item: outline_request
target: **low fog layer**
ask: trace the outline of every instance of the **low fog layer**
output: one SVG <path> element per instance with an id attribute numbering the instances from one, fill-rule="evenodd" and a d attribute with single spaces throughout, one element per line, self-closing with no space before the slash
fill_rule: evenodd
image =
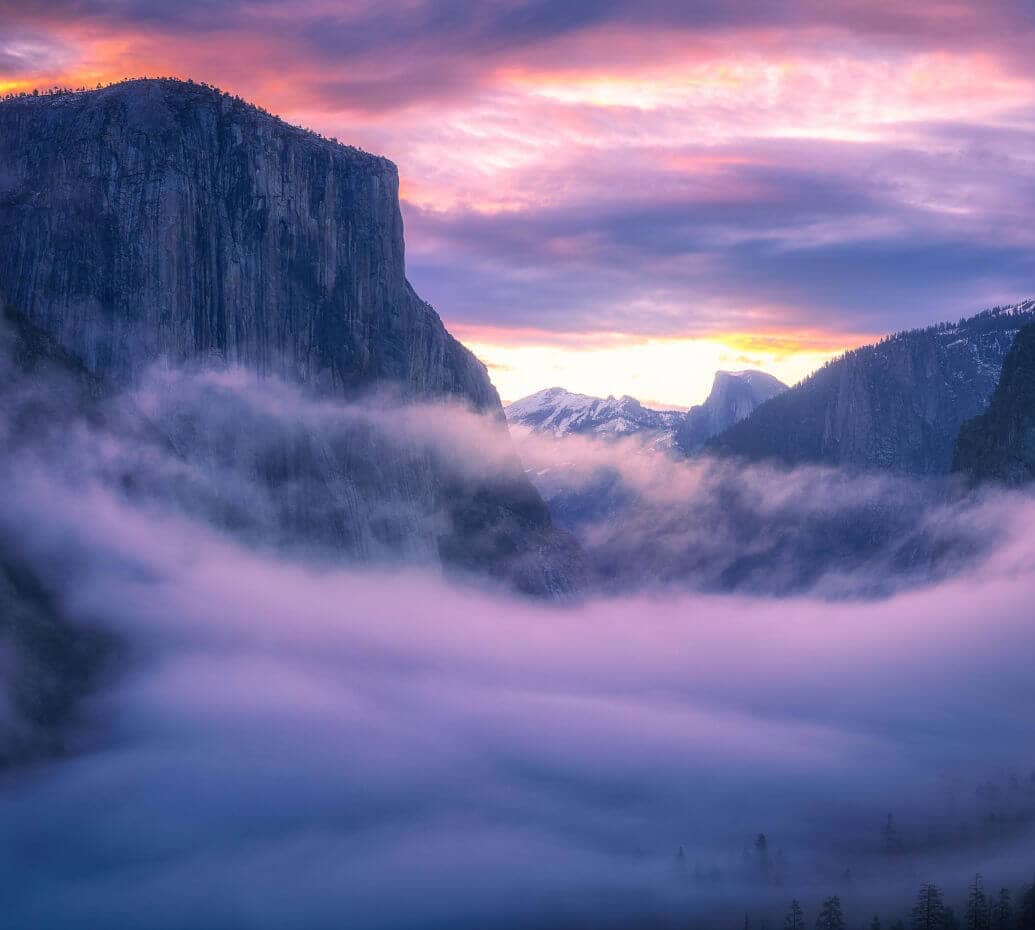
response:
<path id="1" fill-rule="evenodd" d="M 80 744 L 67 757 L 8 772 L 0 788 L 2 911 L 10 925 L 27 928 L 233 928 L 593 926 L 638 922 L 741 926 L 745 910 L 775 922 L 792 896 L 811 909 L 828 893 L 841 893 L 852 924 L 900 910 L 921 880 L 940 881 L 956 896 L 979 868 L 991 883 L 1018 886 L 1035 870 L 1035 806 L 1031 599 L 1035 546 L 1029 538 L 1035 504 L 1019 494 L 967 501 L 881 479 L 837 479 L 820 472 L 775 472 L 738 490 L 742 503 L 781 539 L 818 510 L 853 515 L 861 505 L 892 513 L 912 499 L 931 539 L 965 540 L 943 569 L 904 576 L 925 585 L 886 584 L 894 559 L 875 541 L 845 579 L 832 563 L 809 577 L 810 597 L 778 598 L 687 591 L 705 576 L 682 572 L 634 593 L 550 606 L 450 581 L 421 552 L 349 566 L 333 558 L 333 547 L 278 535 L 282 498 L 240 466 L 278 423 L 317 434 L 362 428 L 446 456 L 461 473 L 490 474 L 513 454 L 495 424 L 443 408 L 329 407 L 239 374 L 157 374 L 120 408 L 118 430 L 95 418 L 9 448 L 3 464 L 0 538 L 31 570 L 71 624 L 113 634 L 122 651 L 82 711 Z M 678 508 L 711 483 L 707 466 L 678 466 L 653 484 L 656 503 Z M 676 466 L 627 455 L 623 481 L 645 492 L 654 469 Z M 698 528 L 692 540 L 736 556 L 731 525 Z M 191 425 L 170 445 L 151 436 L 146 423 L 176 421 Z M 870 590 L 889 594 L 877 602 L 820 599 Z M 792 539 L 772 573 L 806 550 Z M 894 814 L 895 843 L 883 830 Z"/>
<path id="2" fill-rule="evenodd" d="M 550 437 L 513 429 L 526 469 L 560 527 L 571 531 L 584 546 L 597 588 L 614 593 L 664 586 L 706 591 L 735 591 L 781 595 L 806 593 L 829 598 L 874 597 L 949 577 L 976 566 L 1020 524 L 1012 499 L 988 489 L 966 493 L 953 476 L 917 479 L 879 472 L 853 471 L 823 466 L 788 466 L 701 457 L 688 460 L 631 437 L 613 441 L 581 436 Z"/>

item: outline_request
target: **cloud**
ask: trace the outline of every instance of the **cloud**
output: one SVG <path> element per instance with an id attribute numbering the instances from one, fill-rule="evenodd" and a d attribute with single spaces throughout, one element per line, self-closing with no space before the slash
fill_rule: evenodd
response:
<path id="1" fill-rule="evenodd" d="M 175 5 L 140 2 L 0 5 L 5 44 L 0 49 L 0 87 L 21 90 L 35 83 L 87 84 L 137 73 L 175 74 L 218 83 L 300 123 L 397 160 L 405 193 L 410 277 L 451 324 L 557 331 L 573 338 L 611 331 L 635 337 L 730 332 L 757 323 L 759 307 L 771 332 L 822 328 L 831 340 L 930 323 L 1027 296 L 1031 278 L 1027 225 L 1033 178 L 1027 161 L 1033 81 L 1027 53 L 1033 24 L 1025 6 L 1002 1 L 976 11 L 956 3 L 928 2 L 888 13 L 856 2 L 832 3 L 582 4 L 421 2 L 400 4 L 302 2 L 290 5 L 202 1 Z"/>
<path id="2" fill-rule="evenodd" d="M 182 497 L 126 486 L 126 459 L 167 479 L 152 445 L 119 422 L 118 430 L 61 428 L 60 445 L 43 444 L 40 456 L 6 449 L 0 534 L 30 565 L 69 623 L 115 632 L 126 651 L 118 678 L 94 694 L 88 711 L 105 725 L 85 750 L 4 782 L 0 797 L 5 916 L 17 926 L 298 927 L 584 926 L 588 923 L 739 922 L 744 909 L 774 921 L 792 894 L 808 903 L 839 889 L 853 915 L 902 907 L 920 872 L 957 889 L 977 867 L 1006 884 L 1029 878 L 1035 800 L 1026 780 L 1033 763 L 1030 595 L 1035 559 L 1029 532 L 1032 502 L 1024 495 L 978 503 L 961 513 L 929 503 L 928 519 L 956 522 L 993 541 L 980 568 L 873 601 L 707 595 L 661 588 L 563 606 L 539 604 L 448 582 L 427 565 L 347 566 L 237 534 Z M 378 426 L 395 442 L 421 441 L 454 449 L 457 468 L 491 472 L 502 466 L 489 438 L 498 427 L 450 408 L 338 407 L 235 371 L 190 373 L 158 371 L 132 397 L 138 409 L 168 426 L 177 411 L 206 407 L 205 434 L 234 447 L 239 486 L 254 483 L 246 439 L 282 420 L 316 432 Z M 807 524 L 824 506 L 853 515 L 882 500 L 894 508 L 909 494 L 894 482 L 842 483 L 820 471 L 739 475 L 750 509 L 783 534 L 788 513 Z M 625 478 L 637 492 L 670 507 L 715 483 L 706 472 L 635 457 L 628 448 L 585 446 L 586 461 L 625 463 Z M 183 466 L 223 495 L 233 470 L 212 466 L 212 449 L 201 441 Z M 905 858 L 884 854 L 880 831 L 890 809 L 900 824 Z M 772 863 L 740 854 L 761 830 L 771 839 Z M 675 850 L 685 846 L 689 876 L 675 875 Z M 840 885 L 846 866 L 858 876 L 850 889 Z M 879 559 L 861 570 L 886 572 Z"/>
<path id="3" fill-rule="evenodd" d="M 823 466 L 786 467 L 700 458 L 688 461 L 658 450 L 634 437 L 609 440 L 586 436 L 546 436 L 515 428 L 519 453 L 559 525 L 573 532 L 587 550 L 595 581 L 605 591 L 628 592 L 660 586 L 701 591 L 741 591 L 774 595 L 805 594 L 830 598 L 870 598 L 967 574 L 981 574 L 1007 540 L 1022 531 L 1014 516 L 1029 513 L 1013 496 L 990 491 L 978 495 L 966 494 L 949 479 L 910 479 L 882 473 L 852 473 Z"/>
<path id="4" fill-rule="evenodd" d="M 926 827 L 955 828 L 955 817 L 980 823 L 983 807 L 966 796 L 991 771 L 1028 765 L 1030 681 L 1029 575 L 962 582 L 865 606 L 695 597 L 636 598 L 551 609 L 450 588 L 431 576 L 315 570 L 250 553 L 194 525 L 152 519 L 113 503 L 87 499 L 72 518 L 50 517 L 90 564 L 63 595 L 73 616 L 102 618 L 132 644 L 136 663 L 97 708 L 115 721 L 113 741 L 5 789 L 0 816 L 8 841 L 0 858 L 11 881 L 5 909 L 19 925 L 85 927 L 146 920 L 150 926 L 331 926 L 345 918 L 363 927 L 542 924 L 647 913 L 777 908 L 790 893 L 810 899 L 828 891 L 846 865 L 890 885 L 884 907 L 913 882 L 879 857 L 879 829 L 888 808 L 898 810 L 904 831 L 926 838 Z M 921 852 L 925 867 L 949 878 L 988 863 L 1005 882 L 1027 874 L 1019 852 L 988 852 L 977 842 Z M 760 829 L 787 857 L 782 888 L 761 887 L 729 863 Z M 671 887 L 672 854 L 683 843 L 692 861 L 719 865 L 727 879 L 721 890 Z M 955 812 L 934 788 L 944 772 L 961 782 Z M 847 899 L 861 908 L 873 891 L 865 884 Z"/>

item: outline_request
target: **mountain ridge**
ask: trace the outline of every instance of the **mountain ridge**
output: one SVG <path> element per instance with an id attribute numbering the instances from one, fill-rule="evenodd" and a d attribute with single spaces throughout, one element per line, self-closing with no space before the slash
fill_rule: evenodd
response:
<path id="1" fill-rule="evenodd" d="M 568 391 L 558 387 L 545 389 L 506 405 L 504 411 L 509 421 L 538 432 L 561 436 L 575 434 L 604 436 L 615 438 L 636 434 L 662 438 L 675 430 L 684 414 L 679 411 L 650 408 L 630 395 L 603 398 Z"/>
<path id="2" fill-rule="evenodd" d="M 1035 301 L 1027 300 L 1011 305 L 991 308 L 953 323 L 946 322 L 889 335 L 879 342 L 854 349 L 831 361 L 786 392 L 760 405 L 756 411 L 709 442 L 706 451 L 753 461 L 774 460 L 789 465 L 816 463 L 866 469 L 883 469 L 911 475 L 946 474 L 950 469 L 954 444 L 962 423 L 985 409 L 998 380 L 1002 363 L 1017 331 L 1027 322 L 1035 322 Z"/>
<path id="3" fill-rule="evenodd" d="M 559 387 L 548 388 L 508 404 L 504 408 L 508 420 L 536 432 L 557 436 L 573 435 L 591 435 L 601 438 L 617 438 L 634 435 L 646 441 L 651 448 L 675 450 L 684 436 L 687 448 L 682 450 L 693 453 L 709 438 L 751 410 L 774 392 L 787 389 L 777 378 L 757 370 L 716 371 L 711 391 L 705 401 L 685 411 L 648 407 L 630 395 L 599 397 L 571 392 Z"/>

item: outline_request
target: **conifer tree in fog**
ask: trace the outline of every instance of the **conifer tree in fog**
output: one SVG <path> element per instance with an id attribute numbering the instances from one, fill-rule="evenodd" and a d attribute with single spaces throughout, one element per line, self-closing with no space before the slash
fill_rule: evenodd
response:
<path id="1" fill-rule="evenodd" d="M 901 841 L 898 835 L 892 814 L 889 813 L 884 827 L 882 831 L 882 838 L 884 850 L 887 854 L 891 855 L 901 851 Z"/>
<path id="2" fill-rule="evenodd" d="M 991 923 L 989 904 L 984 889 L 982 876 L 978 873 L 971 884 L 964 915 L 965 925 L 966 930 L 989 930 Z"/>
<path id="3" fill-rule="evenodd" d="M 882 930 L 881 922 L 878 916 L 875 915 L 872 920 L 870 926 L 870 930 Z"/>
<path id="4" fill-rule="evenodd" d="M 675 856 L 673 869 L 675 877 L 679 880 L 685 880 L 688 874 L 687 859 L 684 845 L 680 845 Z"/>
<path id="5" fill-rule="evenodd" d="M 799 902 L 796 898 L 791 903 L 786 917 L 784 923 L 784 930 L 805 930 L 805 923 L 803 911 Z"/>
<path id="6" fill-rule="evenodd" d="M 1009 888 L 1001 888 L 991 908 L 991 924 L 992 930 L 1013 930 L 1013 910 L 1011 894 Z"/>
<path id="7" fill-rule="evenodd" d="M 770 863 L 768 845 L 768 841 L 765 833 L 759 833 L 754 842 L 755 862 L 759 877 L 764 880 L 768 880 L 770 873 Z"/>
<path id="8" fill-rule="evenodd" d="M 1021 901 L 1018 923 L 1018 930 L 1035 930 L 1035 883 L 1025 891 Z"/>
<path id="9" fill-rule="evenodd" d="M 831 896 L 824 901 L 815 925 L 817 930 L 845 930 L 846 925 L 839 896 Z"/>
<path id="10" fill-rule="evenodd" d="M 942 890 L 932 883 L 927 883 L 921 886 L 911 914 L 910 930 L 944 930 L 945 908 Z"/>

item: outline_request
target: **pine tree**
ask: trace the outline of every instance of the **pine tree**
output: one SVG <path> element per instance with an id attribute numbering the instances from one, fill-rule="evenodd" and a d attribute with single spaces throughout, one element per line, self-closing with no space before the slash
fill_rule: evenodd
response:
<path id="1" fill-rule="evenodd" d="M 770 865 L 767 836 L 763 833 L 759 833 L 754 843 L 754 847 L 757 869 L 761 878 L 768 879 L 770 870 Z"/>
<path id="2" fill-rule="evenodd" d="M 883 844 L 885 853 L 892 855 L 901 850 L 901 843 L 894 822 L 893 815 L 889 813 L 884 827 L 882 833 Z"/>
<path id="3" fill-rule="evenodd" d="M 988 901 L 983 886 L 983 877 L 977 873 L 971 885 L 964 916 L 966 930 L 990 930 L 990 913 Z"/>
<path id="4" fill-rule="evenodd" d="M 805 925 L 804 914 L 800 904 L 796 898 L 791 903 L 786 917 L 784 923 L 784 930 L 805 930 Z"/>
<path id="5" fill-rule="evenodd" d="M 875 915 L 870 925 L 870 930 L 882 930 L 881 926 L 881 922 L 878 916 Z"/>
<path id="6" fill-rule="evenodd" d="M 910 926 L 911 930 L 942 930 L 945 916 L 945 909 L 942 890 L 932 883 L 925 883 L 919 890 L 916 902 L 912 910 Z"/>
<path id="7" fill-rule="evenodd" d="M 673 871 L 674 875 L 677 880 L 685 880 L 688 873 L 687 867 L 686 854 L 684 846 L 680 845 L 675 855 Z"/>
<path id="8" fill-rule="evenodd" d="M 819 915 L 816 922 L 816 930 L 845 930 L 846 925 L 839 896 L 831 896 L 824 901 Z"/>
<path id="9" fill-rule="evenodd" d="M 1018 922 L 1018 930 L 1035 930 L 1035 883 L 1027 889 L 1022 897 Z"/>
<path id="10" fill-rule="evenodd" d="M 992 919 L 991 924 L 993 930 L 1013 930 L 1013 910 L 1011 893 L 1009 889 L 1004 887 L 1000 889 L 997 897 L 992 905 L 991 914 Z"/>

